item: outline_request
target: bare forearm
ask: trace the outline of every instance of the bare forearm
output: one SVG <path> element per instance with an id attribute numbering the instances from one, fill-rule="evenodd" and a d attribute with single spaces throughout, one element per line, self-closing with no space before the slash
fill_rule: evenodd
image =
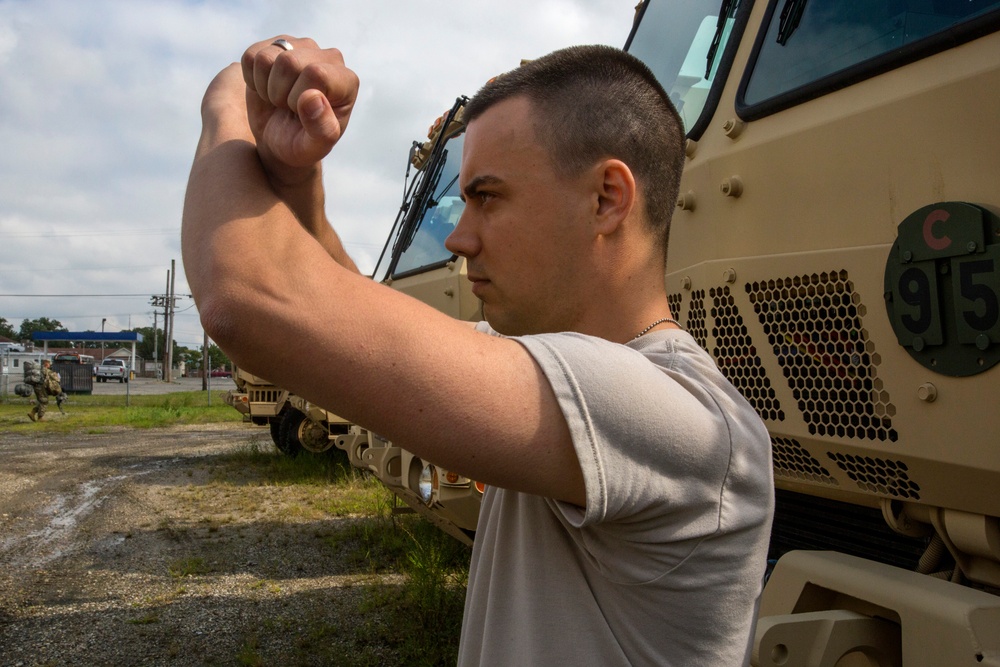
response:
<path id="1" fill-rule="evenodd" d="M 244 266 L 252 260 L 245 254 L 253 248 L 244 248 L 244 239 L 261 237 L 261 213 L 278 205 L 277 197 L 270 191 L 259 165 L 253 143 L 237 138 L 215 133 L 206 127 L 193 165 L 186 193 L 182 223 L 182 250 L 185 269 L 193 295 L 204 318 L 214 311 L 213 304 L 225 299 L 226 294 L 239 290 Z"/>
<path id="2" fill-rule="evenodd" d="M 300 182 L 293 184 L 280 183 L 274 176 L 269 179 L 278 197 L 282 199 L 299 221 L 305 230 L 316 239 L 333 259 L 346 268 L 356 273 L 360 273 L 356 265 L 346 251 L 339 237 L 329 222 L 325 214 L 325 194 L 322 181 L 321 165 L 317 164 L 305 173 Z"/>

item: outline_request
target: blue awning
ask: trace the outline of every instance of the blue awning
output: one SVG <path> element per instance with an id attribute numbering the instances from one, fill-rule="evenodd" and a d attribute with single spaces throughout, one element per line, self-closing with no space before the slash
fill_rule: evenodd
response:
<path id="1" fill-rule="evenodd" d="M 35 342 L 51 341 L 80 342 L 143 342 L 143 335 L 137 332 L 80 332 L 56 331 L 54 332 L 36 332 L 31 336 Z"/>

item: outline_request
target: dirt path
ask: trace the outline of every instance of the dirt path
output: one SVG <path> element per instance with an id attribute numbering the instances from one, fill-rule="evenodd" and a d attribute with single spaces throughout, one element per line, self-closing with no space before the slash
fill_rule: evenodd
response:
<path id="1" fill-rule="evenodd" d="M 260 432 L 239 423 L 151 430 L 124 430 L 103 434 L 0 434 L 0 666 L 63 665 L 341 664 L 335 645 L 362 641 L 350 619 L 357 613 L 358 589 L 375 581 L 363 565 L 349 565 L 336 538 L 349 518 L 332 518 L 322 509 L 330 504 L 331 485 L 270 485 L 233 466 L 231 452 L 261 438 Z"/>

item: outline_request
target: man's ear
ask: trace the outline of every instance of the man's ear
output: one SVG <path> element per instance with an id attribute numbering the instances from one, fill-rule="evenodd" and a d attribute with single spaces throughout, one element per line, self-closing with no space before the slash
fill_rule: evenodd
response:
<path id="1" fill-rule="evenodd" d="M 605 159 L 595 169 L 594 180 L 597 190 L 597 207 L 595 213 L 595 232 L 602 235 L 609 235 L 615 233 L 619 227 L 631 214 L 636 204 L 637 194 L 636 181 L 629 167 L 622 161 L 615 159 Z"/>

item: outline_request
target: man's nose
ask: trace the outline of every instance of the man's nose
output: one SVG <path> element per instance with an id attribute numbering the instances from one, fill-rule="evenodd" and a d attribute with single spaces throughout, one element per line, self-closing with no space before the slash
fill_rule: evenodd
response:
<path id="1" fill-rule="evenodd" d="M 480 244 L 478 237 L 474 230 L 474 227 L 467 210 L 464 210 L 451 234 L 445 239 L 444 246 L 452 253 L 465 257 L 473 257 L 479 252 Z"/>

